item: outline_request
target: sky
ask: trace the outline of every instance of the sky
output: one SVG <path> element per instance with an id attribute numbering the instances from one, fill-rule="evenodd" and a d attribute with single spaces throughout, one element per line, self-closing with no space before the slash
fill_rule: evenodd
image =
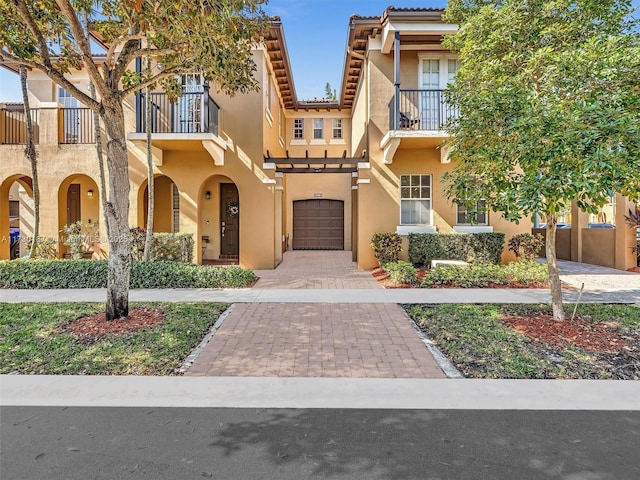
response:
<path id="1" fill-rule="evenodd" d="M 298 99 L 323 98 L 325 90 L 325 85 L 328 81 L 333 89 L 340 90 L 346 47 L 349 19 L 354 14 L 365 16 L 379 16 L 391 3 L 398 7 L 432 7 L 437 8 L 446 7 L 446 0 L 274 0 L 270 0 L 265 7 L 266 14 L 281 16 Z M 0 102 L 21 101 L 21 96 L 18 76 L 0 67 Z M 634 7 L 640 9 L 640 0 L 632 0 Z"/>

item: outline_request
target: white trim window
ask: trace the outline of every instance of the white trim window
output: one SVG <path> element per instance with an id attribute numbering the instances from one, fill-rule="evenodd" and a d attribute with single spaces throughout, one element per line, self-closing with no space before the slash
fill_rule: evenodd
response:
<path id="1" fill-rule="evenodd" d="M 319 139 L 323 139 L 323 119 L 314 119 L 313 122 L 313 139 L 317 140 Z"/>
<path id="2" fill-rule="evenodd" d="M 456 225 L 488 225 L 488 212 L 485 200 L 481 200 L 472 205 L 468 206 L 463 203 L 457 205 Z"/>
<path id="3" fill-rule="evenodd" d="M 294 139 L 304 139 L 304 119 L 294 119 Z"/>
<path id="4" fill-rule="evenodd" d="M 401 225 L 432 225 L 432 175 L 409 174 L 400 176 L 400 201 L 401 205 L 400 220 Z"/>
<path id="5" fill-rule="evenodd" d="M 343 123 L 342 119 L 333 119 L 333 133 L 332 138 L 335 139 L 343 139 Z"/>

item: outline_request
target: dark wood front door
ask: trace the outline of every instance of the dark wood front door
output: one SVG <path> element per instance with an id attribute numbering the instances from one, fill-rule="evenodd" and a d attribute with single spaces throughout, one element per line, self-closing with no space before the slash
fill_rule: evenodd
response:
<path id="1" fill-rule="evenodd" d="M 80 184 L 71 184 L 68 189 L 67 196 L 67 225 L 70 225 L 75 222 L 81 220 L 81 209 L 80 188 Z"/>
<path id="2" fill-rule="evenodd" d="M 344 202 L 339 200 L 319 199 L 320 200 L 302 200 L 293 202 L 293 249 L 324 250 L 344 250 Z"/>
<path id="3" fill-rule="evenodd" d="M 220 215 L 221 223 L 220 227 L 221 241 L 221 255 L 228 256 L 239 256 L 239 221 L 240 213 L 239 196 L 237 188 L 235 184 L 224 183 L 220 185 Z"/>

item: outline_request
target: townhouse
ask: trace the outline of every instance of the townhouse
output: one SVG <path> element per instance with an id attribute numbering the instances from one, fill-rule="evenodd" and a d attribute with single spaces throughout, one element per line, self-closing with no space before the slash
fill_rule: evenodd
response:
<path id="1" fill-rule="evenodd" d="M 297 97 L 282 24 L 276 17 L 253 54 L 260 91 L 229 97 L 217 92 L 197 75 L 182 75 L 183 95 L 173 104 L 163 92 L 151 93 L 152 115 L 151 122 L 155 196 L 154 231 L 192 233 L 195 240 L 194 260 L 200 263 L 231 261 L 252 269 L 275 269 L 286 249 L 334 249 L 351 251 L 361 270 L 377 265 L 369 244 L 373 232 L 421 233 L 498 231 L 510 236 L 531 231 L 532 222 L 526 218 L 517 225 L 506 221 L 499 213 L 487 211 L 472 223 L 463 206 L 455 205 L 443 195 L 442 175 L 455 167 L 455 160 L 444 146 L 447 136 L 441 125 L 456 112 L 445 103 L 443 91 L 460 66 L 456 56 L 442 47 L 443 37 L 456 31 L 456 26 L 443 22 L 441 9 L 389 7 L 380 17 L 352 16 L 349 22 L 342 86 L 337 100 L 301 100 Z M 39 72 L 30 71 L 29 92 L 38 145 L 42 235 L 58 238 L 61 228 L 76 221 L 104 224 L 100 203 L 101 192 L 92 113 Z M 0 238 L 0 259 L 26 253 L 24 241 L 14 253 L 7 242 L 11 228 L 25 237 L 33 231 L 33 205 L 30 167 L 22 152 L 26 136 L 22 105 L 0 105 Z M 589 217 L 575 209 L 568 258 L 622 268 L 635 267 L 635 258 L 629 247 L 633 232 L 623 228 L 623 215 L 631 205 L 624 197 L 616 196 L 616 209 L 609 214 L 618 229 L 588 229 Z M 147 211 L 147 177 L 144 93 L 125 99 L 131 193 L 129 225 L 145 228 Z M 82 71 L 74 71 L 69 78 L 83 88 L 89 83 Z M 107 243 L 93 245 L 95 258 L 106 254 Z M 504 261 L 513 258 L 505 248 Z M 60 256 L 66 248 L 59 244 Z"/>

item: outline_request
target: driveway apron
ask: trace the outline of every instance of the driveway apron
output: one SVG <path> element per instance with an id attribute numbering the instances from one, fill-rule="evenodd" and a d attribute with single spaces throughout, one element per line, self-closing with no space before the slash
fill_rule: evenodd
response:
<path id="1" fill-rule="evenodd" d="M 445 376 L 399 306 L 391 303 L 252 303 L 236 305 L 187 372 L 191 376 L 331 377 L 377 378 L 444 378 Z M 285 253 L 283 261 L 275 270 L 255 272 L 260 278 L 254 289 L 383 289 L 368 272 L 358 271 L 351 257 L 351 252 L 339 251 L 292 251 Z"/>

